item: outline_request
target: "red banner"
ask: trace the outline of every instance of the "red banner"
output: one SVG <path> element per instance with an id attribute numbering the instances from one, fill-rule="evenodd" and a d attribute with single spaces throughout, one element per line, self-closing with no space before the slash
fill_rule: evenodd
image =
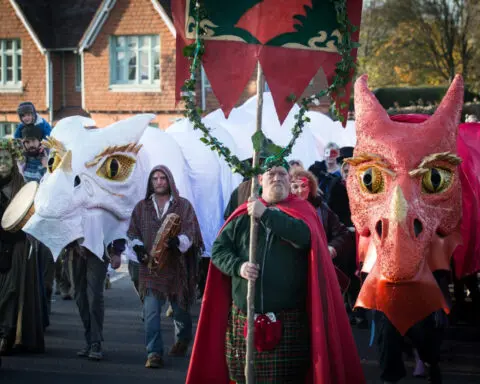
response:
<path id="1" fill-rule="evenodd" d="M 207 32 L 205 39 L 205 53 L 202 60 L 203 67 L 223 111 L 227 116 L 238 101 L 256 67 L 257 63 L 261 64 L 275 104 L 279 120 L 283 122 L 294 103 L 289 96 L 294 94 L 297 98 L 301 96 L 311 80 L 322 67 L 330 85 L 335 74 L 336 64 L 341 58 L 336 49 L 335 42 L 342 38 L 337 29 L 336 14 L 332 1 L 292 0 L 236 0 L 235 6 L 222 0 L 204 1 L 208 17 L 200 22 Z M 181 100 L 181 88 L 189 75 L 189 59 L 183 56 L 184 47 L 193 43 L 194 21 L 192 15 L 192 6 L 188 0 L 177 0 L 171 3 L 177 32 L 176 93 L 177 102 Z M 362 0 L 347 0 L 348 17 L 353 25 L 360 26 L 362 4 Z M 337 104 L 344 101 L 348 104 L 351 87 L 347 87 L 345 96 L 340 100 L 336 99 Z M 359 31 L 353 35 L 353 41 L 358 41 Z M 356 57 L 356 49 L 351 54 Z"/>

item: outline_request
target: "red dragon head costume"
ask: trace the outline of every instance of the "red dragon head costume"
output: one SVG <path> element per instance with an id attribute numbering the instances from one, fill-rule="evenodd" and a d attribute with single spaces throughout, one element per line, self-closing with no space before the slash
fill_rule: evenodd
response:
<path id="1" fill-rule="evenodd" d="M 359 235 L 359 258 L 363 263 L 363 271 L 369 273 L 355 305 L 382 311 L 403 335 L 413 325 L 434 311 L 442 308 L 449 312 L 445 300 L 431 272 L 440 269 L 448 270 L 452 253 L 461 240 L 460 227 L 461 211 L 461 187 L 457 169 L 461 159 L 456 155 L 457 145 L 457 133 L 463 101 L 463 79 L 457 75 L 434 115 L 426 121 L 417 124 L 392 121 L 387 113 L 367 86 L 367 75 L 357 79 L 355 87 L 355 99 L 357 142 L 353 157 L 346 160 L 352 166 L 347 182 L 353 221 Z"/>

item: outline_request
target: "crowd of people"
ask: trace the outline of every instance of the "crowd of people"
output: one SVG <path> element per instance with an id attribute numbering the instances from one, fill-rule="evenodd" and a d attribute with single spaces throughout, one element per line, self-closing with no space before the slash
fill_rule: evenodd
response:
<path id="1" fill-rule="evenodd" d="M 108 268 L 119 269 L 122 253 L 130 252 L 136 256 L 129 261 L 128 270 L 143 307 L 142 319 L 145 332 L 146 368 L 163 368 L 165 348 L 161 328 L 161 318 L 167 306 L 175 325 L 175 343 L 168 352 L 170 356 L 185 357 L 194 340 L 187 383 L 245 382 L 247 299 L 247 281 L 257 281 L 255 296 L 255 378 L 258 383 L 320 382 L 363 383 L 364 379 L 351 327 L 366 329 L 375 322 L 382 381 L 393 384 L 406 375 L 401 353 L 407 344 L 416 358 L 415 376 L 427 376 L 431 383 L 441 383 L 439 356 L 442 333 L 448 322 L 445 312 L 440 309 L 401 333 L 384 313 L 354 306 L 366 277 L 358 258 L 358 234 L 353 223 L 347 184 L 355 148 L 326 144 L 324 158 L 307 167 L 299 160 L 286 161 L 267 152 L 268 141 L 259 155 L 264 172 L 258 178 L 260 189 L 258 198 L 251 198 L 252 179 L 245 180 L 233 193 L 225 213 L 225 223 L 213 246 L 211 259 L 199 257 L 205 252 L 201 231 L 192 203 L 179 195 L 172 172 L 161 164 L 151 170 L 145 196 L 134 208 L 126 237 L 107 244 L 103 261 L 76 241 L 68 245 L 56 261 L 47 247 L 34 238 L 20 231 L 14 233 L 0 228 L 0 356 L 22 352 L 41 352 L 45 350 L 44 331 L 49 325 L 50 306 L 54 285 L 63 299 L 75 299 L 85 333 L 85 347 L 76 355 L 98 361 L 103 359 L 104 291 Z M 18 108 L 20 123 L 12 140 L 0 140 L 0 158 L 1 216 L 24 183 L 32 181 L 39 182 L 53 161 L 42 142 L 52 129 L 37 113 L 32 103 L 22 103 Z M 480 295 L 476 274 L 454 282 L 456 307 L 449 321 L 458 321 L 464 318 L 464 283 L 478 312 Z M 257 263 L 249 263 L 250 217 L 258 221 Z M 447 301 L 450 274 L 442 270 L 434 276 Z M 202 299 L 200 320 L 195 336 L 190 311 L 197 298 Z M 150 251 L 157 249 L 169 257 L 158 257 Z M 164 238 L 159 236 L 171 227 L 175 228 Z"/>

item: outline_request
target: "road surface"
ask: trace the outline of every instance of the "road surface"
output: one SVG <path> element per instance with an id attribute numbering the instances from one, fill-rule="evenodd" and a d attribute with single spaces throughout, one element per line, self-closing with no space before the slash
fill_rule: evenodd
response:
<path id="1" fill-rule="evenodd" d="M 166 358 L 165 368 L 161 370 L 151 370 L 144 368 L 145 357 L 143 324 L 140 317 L 141 309 L 140 303 L 123 266 L 121 272 L 116 274 L 111 289 L 107 290 L 105 295 L 106 309 L 104 332 L 104 344 L 105 360 L 101 362 L 93 362 L 76 357 L 76 351 L 84 346 L 82 326 L 73 301 L 63 301 L 57 296 L 52 304 L 51 324 L 46 333 L 47 353 L 39 355 L 26 355 L 8 356 L 3 358 L 3 366 L 0 372 L 0 383 L 5 384 L 52 384 L 56 383 L 75 384 L 91 383 L 112 384 L 140 384 L 184 383 L 188 366 L 188 358 Z M 480 384 L 480 332 L 464 327 L 450 329 L 444 348 L 442 366 L 444 374 L 444 384 Z M 376 384 L 382 382 L 378 380 L 378 370 L 375 349 L 368 346 L 370 331 L 353 328 L 368 383 Z M 171 319 L 162 319 L 166 349 L 173 345 L 173 324 Z M 406 362 L 410 377 L 401 382 L 407 384 L 426 383 L 426 380 L 412 378 L 413 363 Z M 198 304 L 194 309 L 193 321 L 197 323 L 199 310 Z"/>

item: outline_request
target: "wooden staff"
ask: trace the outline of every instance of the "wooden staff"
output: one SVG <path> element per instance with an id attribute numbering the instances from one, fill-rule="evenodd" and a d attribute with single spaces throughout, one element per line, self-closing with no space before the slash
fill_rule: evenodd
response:
<path id="1" fill-rule="evenodd" d="M 247 384 L 255 384 L 254 358 L 255 349 L 254 340 L 254 325 L 255 303 L 255 281 L 249 280 L 247 294 L 247 312 L 248 330 L 246 344 L 246 356 L 245 375 Z M 256 132 L 261 132 L 262 128 L 263 97 L 265 81 L 263 71 L 259 62 L 257 76 L 257 109 Z M 250 232 L 249 255 L 249 262 L 255 264 L 256 262 L 257 241 L 258 227 L 258 222 L 252 214 L 250 221 Z M 258 179 L 255 175 L 252 179 L 251 198 L 258 198 L 258 193 L 259 186 Z M 253 167 L 258 166 L 260 153 L 254 149 L 253 156 Z"/>

